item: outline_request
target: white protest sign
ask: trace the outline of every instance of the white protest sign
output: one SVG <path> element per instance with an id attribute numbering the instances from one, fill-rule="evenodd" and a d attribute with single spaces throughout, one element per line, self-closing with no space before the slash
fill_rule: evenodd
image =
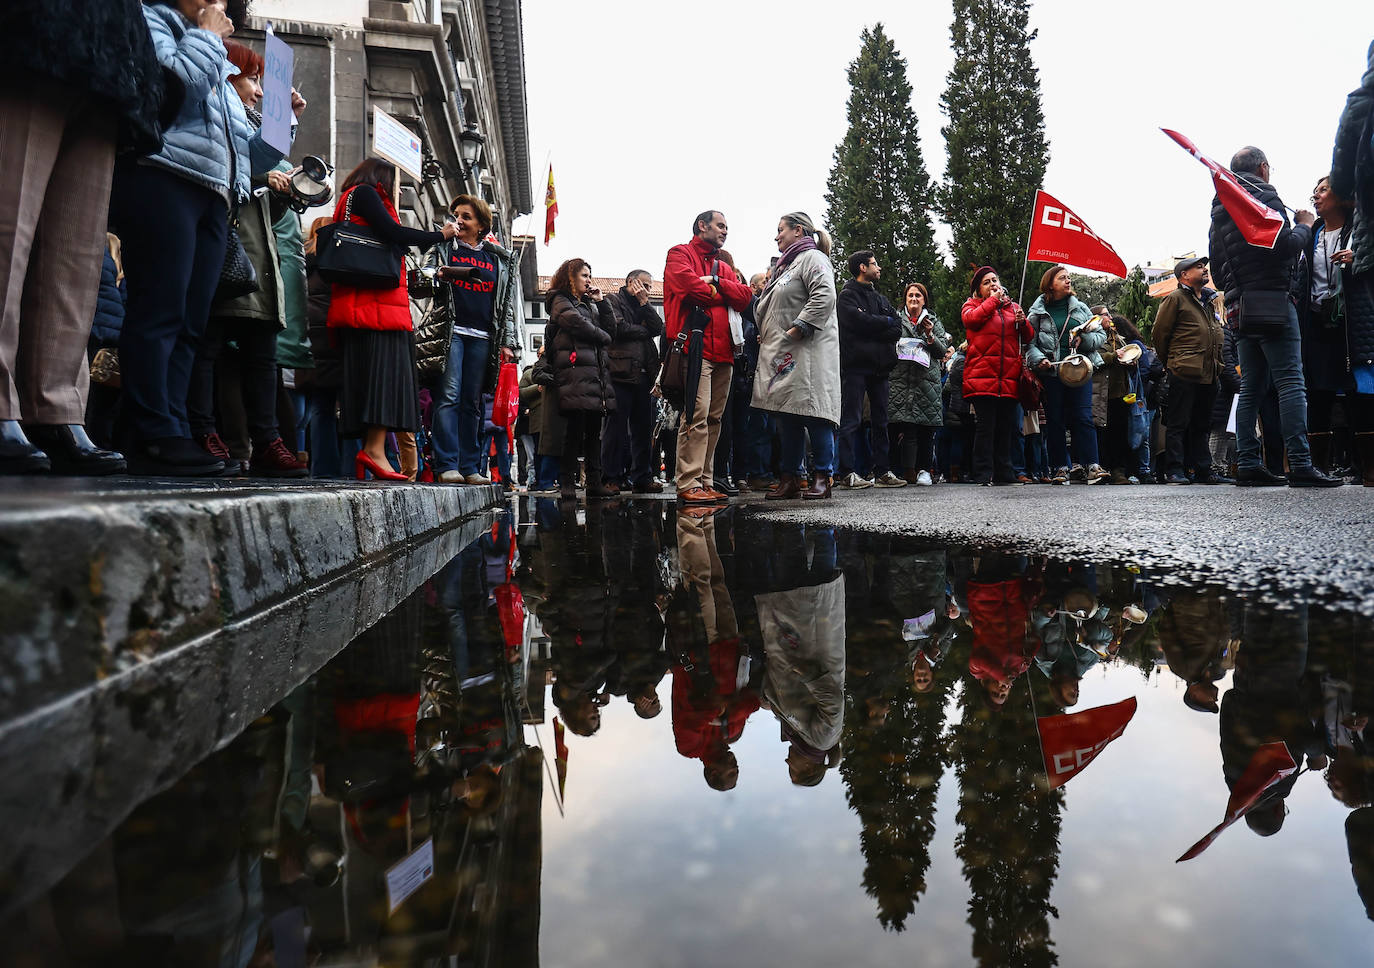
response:
<path id="1" fill-rule="evenodd" d="M 262 120 L 262 137 L 265 142 L 285 154 L 291 151 L 291 126 L 293 118 L 291 107 L 291 95 L 294 61 L 294 54 L 290 47 L 278 38 L 269 28 L 266 34 L 264 55 L 265 65 L 262 81 L 263 95 L 261 102 Z"/>
<path id="2" fill-rule="evenodd" d="M 422 149 L 419 137 L 378 107 L 374 107 L 373 144 L 373 153 L 393 163 L 417 179 L 422 178 Z"/>
<path id="3" fill-rule="evenodd" d="M 394 913 L 402 903 L 432 877 L 434 869 L 433 844 L 431 839 L 427 839 L 410 854 L 386 871 L 385 876 L 389 908 L 389 915 Z"/>

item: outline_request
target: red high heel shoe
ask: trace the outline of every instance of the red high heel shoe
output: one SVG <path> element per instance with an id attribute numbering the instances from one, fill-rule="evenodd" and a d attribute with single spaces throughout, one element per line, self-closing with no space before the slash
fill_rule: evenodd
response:
<path id="1" fill-rule="evenodd" d="M 363 451 L 359 451 L 356 456 L 355 461 L 356 478 L 365 481 L 367 472 L 371 471 L 375 480 L 408 481 L 408 476 L 394 471 L 388 466 L 380 465 Z"/>

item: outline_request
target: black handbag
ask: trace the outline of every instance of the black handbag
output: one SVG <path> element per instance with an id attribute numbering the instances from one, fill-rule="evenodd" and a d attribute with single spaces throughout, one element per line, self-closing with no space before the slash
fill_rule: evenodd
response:
<path id="1" fill-rule="evenodd" d="M 240 238 L 236 226 L 237 218 L 229 223 L 224 259 L 214 299 L 216 303 L 241 297 L 257 292 L 261 287 L 255 268 L 248 256 Z"/>
<path id="2" fill-rule="evenodd" d="M 353 195 L 350 189 L 342 220 L 321 227 L 317 232 L 316 265 L 320 277 L 328 282 L 366 289 L 391 289 L 400 286 L 403 253 L 399 247 L 383 238 L 371 227 L 350 222 Z"/>
<path id="3" fill-rule="evenodd" d="M 1286 290 L 1246 290 L 1241 293 L 1239 303 L 1239 332 L 1244 335 L 1263 335 L 1279 333 L 1289 325 L 1292 302 Z"/>

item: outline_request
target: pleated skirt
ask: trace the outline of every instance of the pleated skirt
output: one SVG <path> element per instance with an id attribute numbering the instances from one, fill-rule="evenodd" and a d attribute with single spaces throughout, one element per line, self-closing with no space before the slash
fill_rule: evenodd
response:
<path id="1" fill-rule="evenodd" d="M 345 437 L 362 437 L 367 427 L 378 426 L 393 431 L 416 431 L 419 427 L 418 388 L 415 368 L 413 336 L 409 330 L 380 331 L 363 329 L 337 328 L 342 347 L 342 380 L 340 406 L 340 434 Z"/>

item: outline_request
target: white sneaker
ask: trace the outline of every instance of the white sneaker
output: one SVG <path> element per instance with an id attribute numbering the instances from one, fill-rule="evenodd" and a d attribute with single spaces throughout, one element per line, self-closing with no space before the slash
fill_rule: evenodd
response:
<path id="1" fill-rule="evenodd" d="M 907 482 L 889 470 L 875 480 L 874 485 L 881 488 L 898 488 L 907 486 Z"/>
<path id="2" fill-rule="evenodd" d="M 463 479 L 466 484 L 471 485 L 489 485 L 493 482 L 489 478 L 479 473 L 474 473 L 466 475 Z"/>
<path id="3" fill-rule="evenodd" d="M 1092 484 L 1100 483 L 1110 478 L 1110 474 L 1098 464 L 1095 463 L 1088 466 L 1085 474 L 1087 483 Z"/>
<path id="4" fill-rule="evenodd" d="M 929 471 L 923 470 L 918 473 L 916 482 L 917 486 L 933 486 L 933 481 Z"/>
<path id="5" fill-rule="evenodd" d="M 444 483 L 465 483 L 465 475 L 461 472 L 457 470 L 446 470 L 439 473 L 438 479 Z"/>

